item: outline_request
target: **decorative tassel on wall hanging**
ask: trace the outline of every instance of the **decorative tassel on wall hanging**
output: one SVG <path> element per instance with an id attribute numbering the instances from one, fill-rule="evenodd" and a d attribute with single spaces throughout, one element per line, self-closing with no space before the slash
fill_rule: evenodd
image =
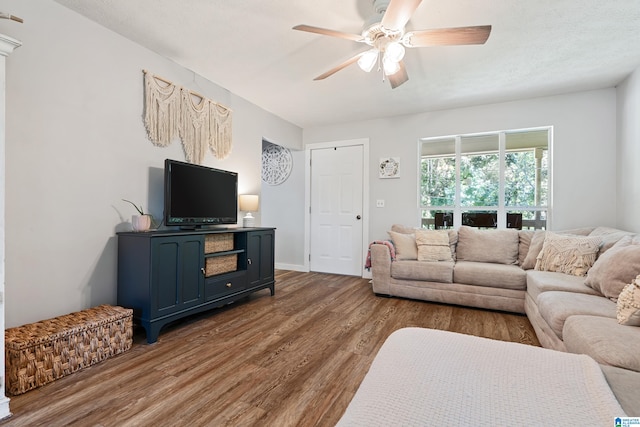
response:
<path id="1" fill-rule="evenodd" d="M 209 139 L 211 135 L 209 131 L 209 110 L 210 106 L 208 100 L 201 98 L 200 104 L 194 104 L 192 95 L 189 91 L 183 90 L 181 104 L 181 124 L 179 132 L 187 161 L 193 163 L 200 164 L 204 158 Z"/>
<path id="2" fill-rule="evenodd" d="M 230 154 L 232 146 L 232 118 L 231 110 L 183 87 L 176 86 L 172 82 L 143 70 L 145 77 L 145 90 L 144 123 L 149 138 L 154 145 L 164 147 L 168 145 L 178 136 L 181 141 L 187 162 L 198 164 L 203 162 L 207 146 L 217 159 L 224 159 Z M 199 98 L 200 102 L 194 104 L 194 97 Z"/>
<path id="3" fill-rule="evenodd" d="M 209 140 L 209 147 L 216 157 L 220 159 L 224 159 L 230 154 L 232 146 L 232 116 L 231 111 L 225 107 L 218 104 L 211 104 L 210 109 L 210 134 L 214 137 Z"/>
<path id="4" fill-rule="evenodd" d="M 178 129 L 180 117 L 180 104 L 181 100 L 180 95 L 181 89 L 167 81 L 161 80 L 166 85 L 161 85 L 156 77 L 145 71 L 145 90 L 144 123 L 149 138 L 154 145 L 162 147 L 168 146 L 174 138 L 178 137 Z"/>

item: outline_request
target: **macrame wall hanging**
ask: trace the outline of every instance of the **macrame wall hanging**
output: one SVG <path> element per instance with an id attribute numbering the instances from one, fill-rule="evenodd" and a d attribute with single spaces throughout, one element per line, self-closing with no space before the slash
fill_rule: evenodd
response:
<path id="1" fill-rule="evenodd" d="M 217 159 L 227 158 L 232 148 L 232 114 L 231 110 L 183 87 L 178 86 L 163 78 L 154 75 L 143 69 L 145 86 L 144 123 L 149 138 L 155 146 L 166 147 L 177 137 L 181 140 L 187 162 L 202 164 L 207 146 Z M 199 98 L 200 102 L 194 103 L 194 97 Z"/>

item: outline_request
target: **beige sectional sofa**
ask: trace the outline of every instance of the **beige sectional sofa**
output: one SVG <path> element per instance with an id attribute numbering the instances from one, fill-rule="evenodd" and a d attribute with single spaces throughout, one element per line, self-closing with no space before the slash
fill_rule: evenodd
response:
<path id="1" fill-rule="evenodd" d="M 558 232 L 503 230 L 480 230 L 462 226 L 458 231 L 423 231 L 394 224 L 389 234 L 392 245 L 377 243 L 370 246 L 373 291 L 379 295 L 402 297 L 527 314 L 543 347 L 562 351 L 589 355 L 603 366 L 603 371 L 626 412 L 640 417 L 640 304 L 640 283 L 634 288 L 631 284 L 640 273 L 640 235 L 606 227 L 585 228 Z M 617 317 L 621 307 L 616 300 L 624 287 L 625 292 L 636 289 L 631 302 L 625 306 L 626 313 L 636 311 L 630 320 L 624 319 L 632 325 L 619 324 Z M 434 246 L 443 249 L 446 234 L 451 255 L 448 259 L 436 261 L 432 255 Z M 446 253 L 441 251 L 440 258 L 446 258 Z"/>
<path id="2" fill-rule="evenodd" d="M 417 248 L 414 254 L 411 250 L 413 245 L 417 246 L 414 236 L 416 230 L 398 225 L 394 225 L 390 233 L 396 253 L 396 259 L 392 262 L 390 247 L 376 243 L 371 246 L 371 265 L 373 280 L 373 289 L 376 294 L 402 297 L 514 312 L 524 313 L 524 302 L 526 290 L 526 272 L 517 265 L 519 249 L 519 236 L 517 230 L 493 230 L 489 233 L 466 227 L 461 228 L 459 232 L 451 230 L 447 232 L 452 256 L 450 260 L 436 261 L 418 261 Z"/>

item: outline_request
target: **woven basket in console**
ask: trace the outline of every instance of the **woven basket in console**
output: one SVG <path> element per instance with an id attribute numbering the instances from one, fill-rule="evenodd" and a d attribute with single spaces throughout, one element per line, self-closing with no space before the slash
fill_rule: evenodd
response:
<path id="1" fill-rule="evenodd" d="M 236 254 L 230 254 L 232 255 L 217 256 L 206 259 L 205 267 L 206 271 L 206 277 L 225 273 L 235 271 L 237 270 L 237 259 L 238 259 Z"/>
<path id="2" fill-rule="evenodd" d="M 205 237 L 205 253 L 209 254 L 210 253 L 233 250 L 234 248 L 234 237 L 232 233 L 221 233 L 217 234 L 207 234 Z"/>

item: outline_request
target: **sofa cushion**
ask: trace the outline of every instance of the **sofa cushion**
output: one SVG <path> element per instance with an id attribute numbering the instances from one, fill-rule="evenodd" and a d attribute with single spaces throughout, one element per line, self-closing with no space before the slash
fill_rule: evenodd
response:
<path id="1" fill-rule="evenodd" d="M 536 263 L 537 257 L 542 249 L 546 232 L 537 229 L 532 236 L 529 244 L 527 253 L 522 262 L 521 267 L 526 270 L 534 268 Z"/>
<path id="2" fill-rule="evenodd" d="M 640 326 L 640 275 L 638 275 L 631 283 L 625 286 L 619 296 L 617 303 L 617 320 L 621 325 Z"/>
<path id="3" fill-rule="evenodd" d="M 394 246 L 397 260 L 416 260 L 418 255 L 416 240 L 414 234 L 406 234 L 390 231 L 388 233 Z"/>
<path id="4" fill-rule="evenodd" d="M 551 291 L 540 293 L 537 299 L 538 308 L 540 315 L 547 323 L 556 335 L 563 340 L 563 329 L 565 321 L 571 316 L 576 315 L 591 315 L 611 318 L 616 319 L 616 304 L 610 300 L 601 296 L 590 295 L 571 292 Z"/>
<path id="5" fill-rule="evenodd" d="M 523 265 L 529 250 L 532 239 L 536 231 L 530 230 L 521 230 L 518 232 L 519 238 L 518 265 L 522 266 Z"/>
<path id="6" fill-rule="evenodd" d="M 640 417 L 640 387 L 637 386 L 640 384 L 640 372 L 633 371 L 621 368 L 601 364 L 600 366 L 612 391 L 627 415 L 631 417 Z"/>
<path id="7" fill-rule="evenodd" d="M 640 245 L 631 245 L 632 238 L 626 235 L 616 244 L 599 257 L 587 274 L 585 281 L 586 285 L 598 291 L 607 297 L 616 300 L 623 288 L 633 280 L 640 272 Z"/>
<path id="8" fill-rule="evenodd" d="M 418 261 L 451 261 L 453 260 L 449 244 L 449 233 L 445 230 L 416 230 L 415 234 L 416 238 L 416 243 L 418 247 Z"/>
<path id="9" fill-rule="evenodd" d="M 586 236 L 564 235 L 548 232 L 545 235 L 544 243 L 541 251 L 537 258 L 535 269 L 543 271 L 552 271 L 579 276 L 584 276 L 595 261 L 601 241 L 601 237 L 597 236 Z"/>
<path id="10" fill-rule="evenodd" d="M 453 275 L 454 262 L 450 261 L 433 262 L 421 261 L 396 261 L 391 264 L 391 276 L 396 279 L 401 279 L 418 280 L 439 282 L 448 283 L 452 283 Z"/>
<path id="11" fill-rule="evenodd" d="M 602 239 L 602 243 L 600 247 L 599 254 L 601 255 L 614 246 L 618 241 L 624 237 L 629 237 L 631 238 L 636 234 L 631 232 L 620 230 L 615 228 L 607 227 L 597 227 L 588 235 L 593 236 L 600 236 Z"/>
<path id="12" fill-rule="evenodd" d="M 526 290 L 526 272 L 517 266 L 513 265 L 464 261 L 459 261 L 454 265 L 453 278 L 455 283 L 506 289 L 522 290 Z"/>
<path id="13" fill-rule="evenodd" d="M 531 270 L 527 270 L 527 292 L 535 302 L 540 293 L 550 291 L 563 291 L 602 296 L 601 294 L 593 289 L 585 285 L 583 277 L 568 275 L 562 273 L 541 271 Z"/>
<path id="14" fill-rule="evenodd" d="M 393 224 L 391 228 L 391 231 L 404 234 L 414 234 L 416 228 L 402 225 L 400 224 Z"/>
<path id="15" fill-rule="evenodd" d="M 518 260 L 519 238 L 518 231 L 514 229 L 498 230 L 480 230 L 467 226 L 461 226 L 458 232 L 458 242 L 456 254 L 458 260 L 507 264 L 517 264 Z"/>
<path id="16" fill-rule="evenodd" d="M 615 319 L 586 315 L 579 315 L 568 318 L 564 326 L 563 336 L 567 351 L 574 353 L 587 354 L 600 363 L 640 372 L 640 328 L 636 327 L 619 325 Z"/>

